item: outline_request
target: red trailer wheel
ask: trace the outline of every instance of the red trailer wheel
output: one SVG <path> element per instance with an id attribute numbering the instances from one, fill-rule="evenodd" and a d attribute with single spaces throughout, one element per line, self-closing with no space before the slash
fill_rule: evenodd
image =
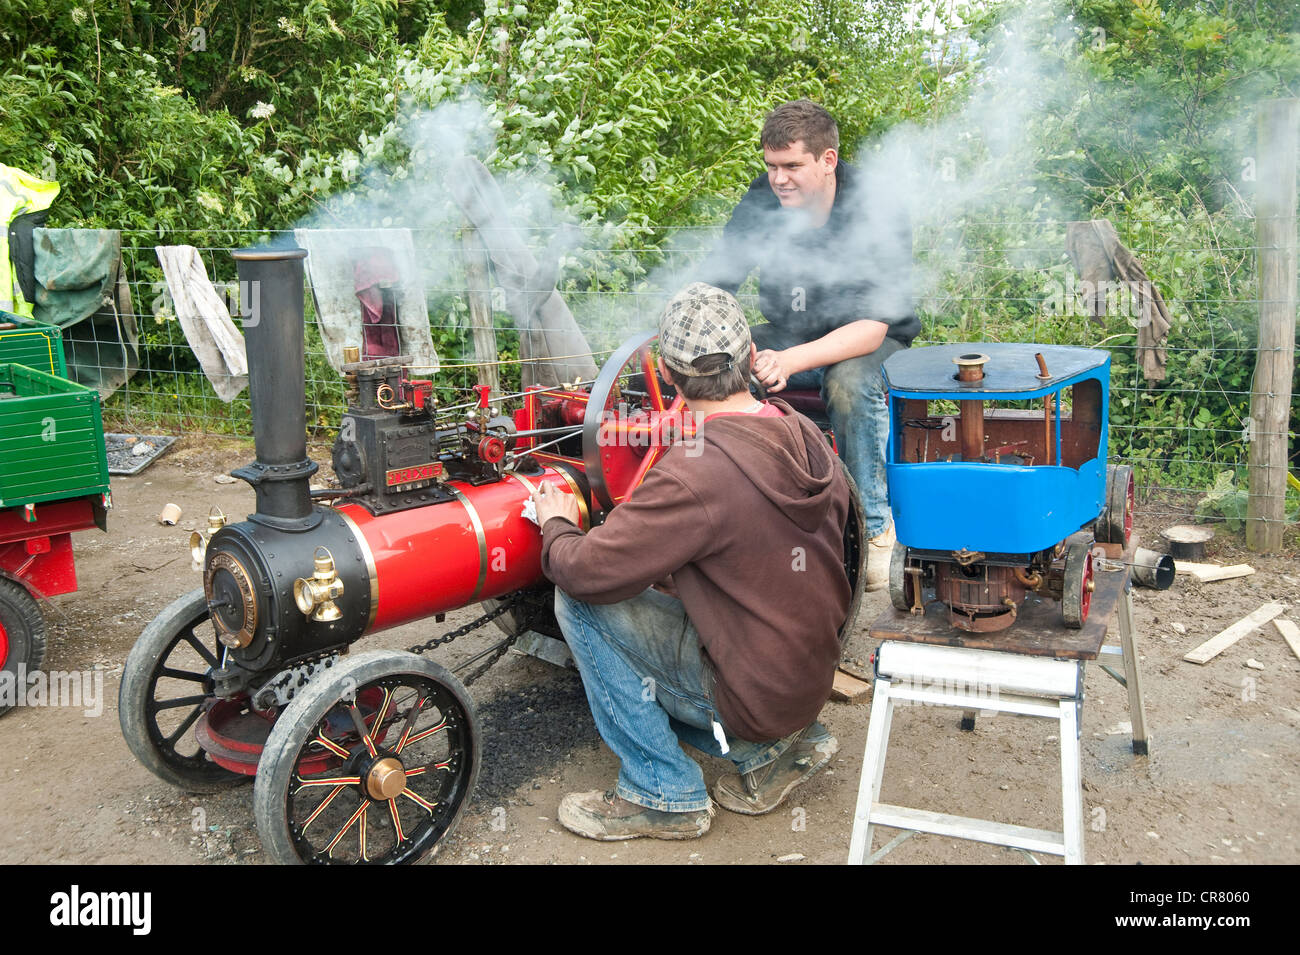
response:
<path id="1" fill-rule="evenodd" d="M 192 728 L 204 711 L 216 702 L 210 672 L 218 667 L 223 650 L 212 624 L 204 591 L 201 587 L 174 601 L 147 625 L 126 659 L 119 695 L 119 717 L 126 744 L 143 765 L 164 781 L 190 792 L 214 792 L 247 782 L 250 777 L 230 771 L 216 764 L 197 742 Z"/>
<path id="2" fill-rule="evenodd" d="M 26 691 L 26 676 L 38 671 L 43 663 L 46 646 L 46 628 L 39 606 L 25 587 L 11 579 L 0 577 L 0 674 L 8 674 L 3 678 L 13 689 L 14 696 L 10 699 L 7 694 L 0 695 L 0 716 L 17 706 L 17 695 Z"/>
<path id="3" fill-rule="evenodd" d="M 454 676 L 431 660 L 401 651 L 377 650 L 352 656 L 312 680 L 285 708 L 270 734 L 258 766 L 253 808 L 261 841 L 272 860 L 282 864 L 414 864 L 430 854 L 459 821 L 475 784 L 480 762 L 479 731 L 468 693 Z"/>
<path id="4" fill-rule="evenodd" d="M 1065 626 L 1074 629 L 1082 628 L 1087 619 L 1094 585 L 1092 547 L 1092 541 L 1077 541 L 1069 545 L 1066 554 L 1063 583 L 1062 610 Z"/>

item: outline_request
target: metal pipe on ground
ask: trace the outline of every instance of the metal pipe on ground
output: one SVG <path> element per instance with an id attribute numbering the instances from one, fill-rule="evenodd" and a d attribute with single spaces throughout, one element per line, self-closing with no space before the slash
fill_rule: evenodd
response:
<path id="1" fill-rule="evenodd" d="M 1138 548 L 1135 553 L 1132 566 L 1132 577 L 1135 583 L 1155 590 L 1165 590 L 1171 587 L 1175 579 L 1176 571 L 1174 559 L 1170 555 L 1147 549 Z"/>

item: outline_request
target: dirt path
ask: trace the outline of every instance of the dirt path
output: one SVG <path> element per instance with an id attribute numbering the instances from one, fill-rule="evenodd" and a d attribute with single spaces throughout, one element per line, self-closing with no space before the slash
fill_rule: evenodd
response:
<path id="1" fill-rule="evenodd" d="M 154 778 L 129 755 L 118 729 L 116 698 L 123 660 L 141 630 L 169 601 L 202 584 L 188 557 L 187 536 L 214 503 L 237 519 L 252 510 L 252 493 L 243 483 L 219 484 L 214 477 L 252 459 L 251 445 L 186 438 L 141 476 L 115 479 L 108 533 L 82 532 L 74 538 L 81 589 L 46 606 L 51 632 L 46 669 L 85 672 L 91 687 L 102 677 L 103 698 L 69 706 L 20 707 L 0 723 L 0 863 L 247 863 L 264 861 L 253 823 L 251 785 L 218 795 L 188 796 Z M 1133 757 L 1123 725 L 1128 719 L 1126 692 L 1096 666 L 1088 667 L 1082 738 L 1087 861 L 1121 863 L 1293 863 L 1300 861 L 1295 814 L 1300 797 L 1300 664 L 1270 623 L 1202 667 L 1181 661 L 1182 654 L 1271 599 L 1300 606 L 1300 573 L 1295 552 L 1262 560 L 1221 541 L 1211 545 L 1211 559 L 1249 561 L 1259 572 L 1246 579 L 1204 585 L 1180 579 L 1168 593 L 1137 590 L 1135 602 L 1153 744 L 1150 758 Z M 720 810 L 710 835 L 696 842 L 593 843 L 568 834 L 554 819 L 563 793 L 608 787 L 616 775 L 616 762 L 596 737 L 576 674 L 512 653 L 473 687 L 485 728 L 484 771 L 469 814 L 439 855 L 443 863 L 840 863 L 846 857 L 869 707 L 829 703 L 822 718 L 842 743 L 834 766 L 800 789 L 789 806 L 764 818 L 739 817 Z M 1045 828 L 1060 826 L 1059 758 L 1054 723 L 1010 716 L 982 719 L 973 735 L 959 732 L 956 711 L 908 707 L 895 716 L 882 797 L 885 801 Z M 985 862 L 1026 863 L 1030 860 L 1009 850 L 920 834 L 886 855 L 885 863 Z M 868 594 L 847 654 L 864 662 L 873 648 L 865 629 L 888 599 Z M 404 647 L 429 636 L 431 623 L 367 638 L 365 647 Z M 438 661 L 451 665 L 489 642 L 485 635 L 437 651 Z M 154 517 L 170 501 L 185 512 L 179 527 L 162 527 Z M 476 611 L 450 615 L 439 631 L 470 619 Z M 720 761 L 705 760 L 709 780 L 726 768 Z M 887 830 L 876 835 L 877 849 L 896 833 Z"/>

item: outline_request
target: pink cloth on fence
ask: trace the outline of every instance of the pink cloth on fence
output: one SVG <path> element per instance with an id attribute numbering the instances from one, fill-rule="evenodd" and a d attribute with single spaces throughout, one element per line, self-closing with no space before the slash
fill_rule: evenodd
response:
<path id="1" fill-rule="evenodd" d="M 388 248 L 371 247 L 358 249 L 355 258 L 354 281 L 357 297 L 362 307 L 362 360 L 400 355 L 395 287 L 400 285 L 400 273 Z"/>

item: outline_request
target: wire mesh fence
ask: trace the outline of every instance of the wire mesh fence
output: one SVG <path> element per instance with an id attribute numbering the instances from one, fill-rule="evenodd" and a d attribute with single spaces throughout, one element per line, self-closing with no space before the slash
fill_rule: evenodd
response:
<path id="1" fill-rule="evenodd" d="M 1066 251 L 1066 222 L 971 218 L 915 231 L 914 292 L 923 330 L 916 343 L 1008 341 L 1100 347 L 1111 353 L 1110 459 L 1134 466 L 1142 509 L 1151 514 L 1186 514 L 1200 505 L 1202 516 L 1236 523 L 1245 519 L 1248 442 L 1261 434 L 1249 419 L 1259 305 L 1253 218 L 1217 222 L 1207 247 L 1188 250 L 1165 241 L 1164 220 L 1130 219 L 1113 223 L 1162 295 L 1172 325 L 1160 350 L 1165 375 L 1153 379 L 1144 369 L 1141 332 L 1149 317 L 1140 290 L 1125 282 L 1089 283 L 1080 280 Z M 106 423 L 119 431 L 252 434 L 247 390 L 227 404 L 216 397 L 180 327 L 154 247 L 191 240 L 190 235 L 123 233 L 123 268 L 133 304 L 127 317 L 139 334 L 138 371 L 104 400 Z M 553 231 L 521 231 L 540 259 L 557 263 L 558 290 L 586 336 L 597 365 L 631 332 L 653 327 L 664 299 L 687 280 L 719 229 L 647 230 L 625 247 L 556 249 Z M 474 353 L 474 332 L 487 327 L 471 318 L 464 244 L 455 234 L 412 231 L 418 282 L 427 303 L 430 337 L 440 359 L 439 398 L 448 405 L 475 383 L 486 356 Z M 307 423 L 326 439 L 345 411 L 342 377 L 327 359 L 312 289 L 306 296 Z M 502 391 L 517 391 L 520 380 L 519 336 L 506 307 L 506 293 L 493 276 L 480 291 L 489 303 Z M 199 245 L 206 272 L 239 323 L 238 282 L 231 248 Z M 739 296 L 753 320 L 760 320 L 753 279 Z M 249 246 L 292 236 L 250 231 L 237 239 Z M 1290 491 L 1288 518 L 1294 522 L 1300 496 Z"/>

